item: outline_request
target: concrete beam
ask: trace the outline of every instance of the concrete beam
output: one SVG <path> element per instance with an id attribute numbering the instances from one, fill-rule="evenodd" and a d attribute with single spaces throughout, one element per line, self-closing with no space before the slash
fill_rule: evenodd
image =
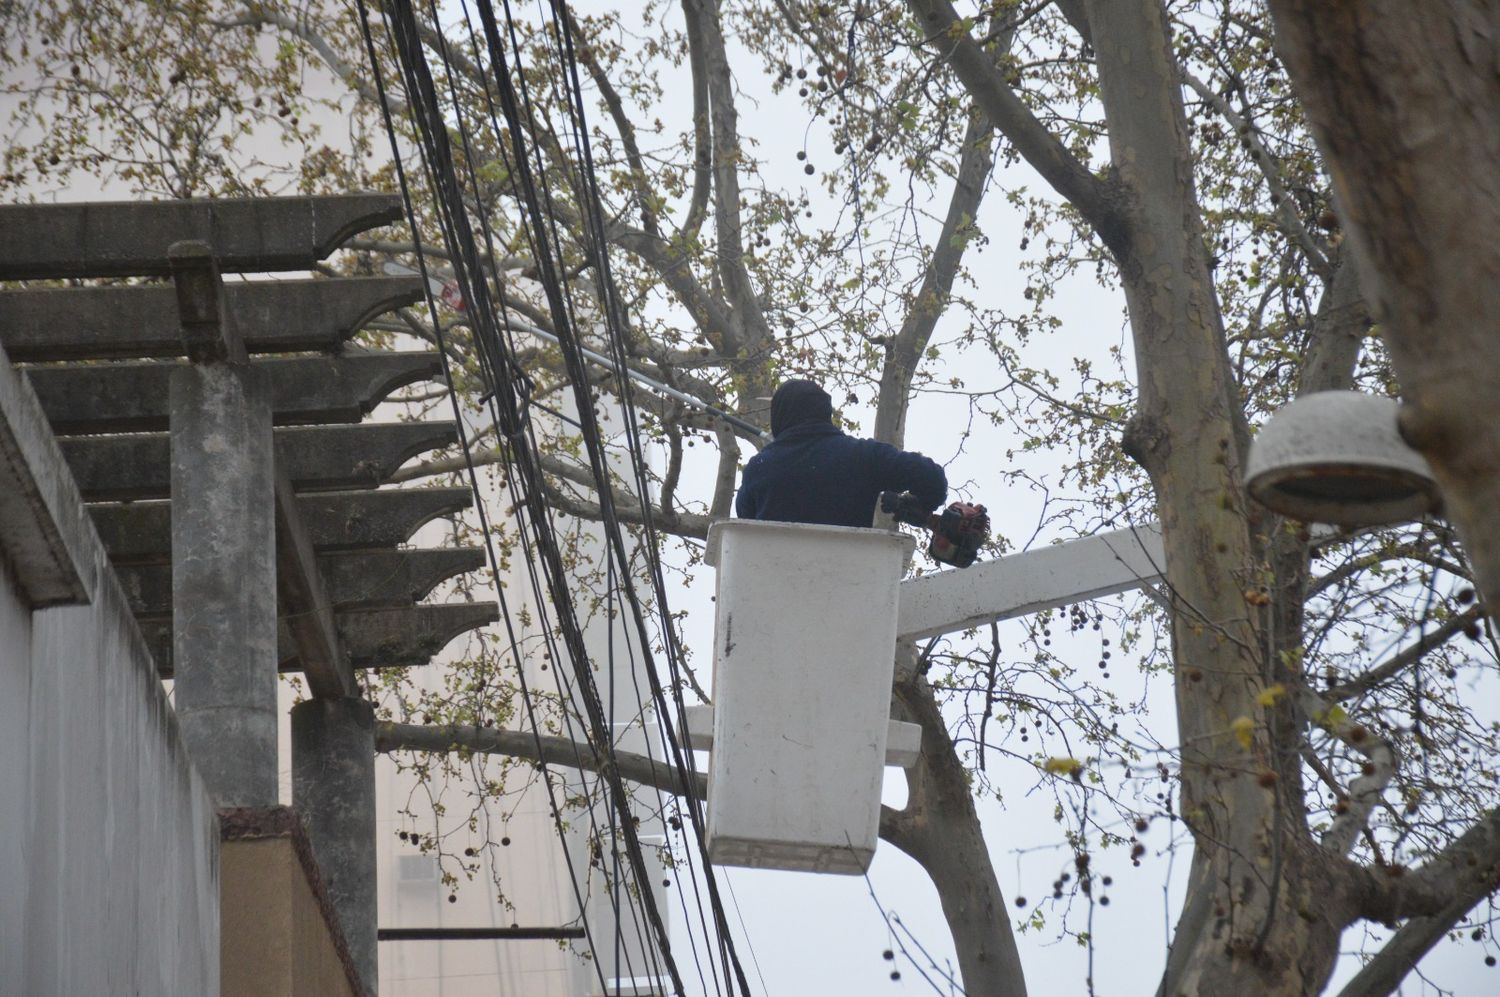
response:
<path id="1" fill-rule="evenodd" d="M 168 258 L 172 273 L 182 340 L 187 358 L 194 363 L 221 363 L 244 364 L 248 362 L 248 355 L 232 315 L 226 310 L 218 266 L 208 243 L 195 240 L 173 242 L 168 248 Z"/>
<path id="2" fill-rule="evenodd" d="M 401 221 L 403 211 L 400 196 L 389 194 L 355 194 L 334 196 L 0 205 L 0 232 L 25 233 L 25 237 L 0 240 L 0 280 L 169 275 L 168 250 L 174 243 L 190 240 L 210 243 L 221 271 L 250 272 L 308 270 L 357 232 Z"/>
<path id="3" fill-rule="evenodd" d="M 376 793 L 373 707 L 364 699 L 350 698 L 305 700 L 291 710 L 293 804 L 305 824 L 320 873 L 337 916 L 352 960 L 368 994 L 378 994 L 378 908 L 376 850 Z"/>
<path id="4" fill-rule="evenodd" d="M 449 643 L 463 633 L 499 620 L 499 606 L 492 602 L 465 603 L 424 605 L 400 609 L 379 609 L 342 612 L 336 615 L 341 636 L 355 666 L 365 668 L 378 668 L 425 665 Z"/>
<path id="5" fill-rule="evenodd" d="M 438 584 L 457 575 L 482 569 L 487 565 L 486 550 L 478 546 L 419 550 L 398 550 L 333 554 L 320 557 L 319 562 L 337 609 L 398 607 L 410 605 L 427 597 Z"/>
<path id="6" fill-rule="evenodd" d="M 377 550 L 320 554 L 316 561 L 330 602 L 334 610 L 411 607 L 426 597 L 440 583 L 454 576 L 483 568 L 486 563 L 485 549 L 477 547 L 402 550 Z M 115 564 L 115 571 L 137 620 L 162 621 L 171 618 L 170 566 L 165 563 Z"/>
<path id="7" fill-rule="evenodd" d="M 171 285 L 126 286 L 0 290 L 0 343 L 16 362 L 179 357 L 186 354 L 178 329 L 176 293 Z M 424 292 L 420 277 L 366 277 L 325 279 L 234 282 L 223 285 L 227 311 L 233 314 L 248 353 L 334 352 L 375 316 L 420 300 Z"/>
<path id="8" fill-rule="evenodd" d="M 175 707 L 187 748 L 219 806 L 271 806 L 277 802 L 277 634 L 272 431 L 269 387 L 263 373 L 242 364 L 204 364 L 175 370 L 171 384 L 170 474 L 174 621 L 170 659 L 176 664 Z"/>
<path id="9" fill-rule="evenodd" d="M 311 542 L 301 521 L 291 484 L 283 470 L 278 467 L 274 480 L 278 608 L 280 615 L 279 626 L 291 635 L 310 690 L 316 698 L 340 698 L 360 694 L 353 670 L 336 631 L 333 611 Z"/>
<path id="10" fill-rule="evenodd" d="M 280 426 L 359 422 L 392 392 L 409 384 L 432 379 L 442 374 L 441 357 L 435 352 L 354 353 L 338 357 L 288 358 L 255 361 L 254 366 L 265 370 L 272 389 L 273 422 Z M 168 427 L 168 380 L 179 364 L 147 361 L 142 363 L 34 367 L 25 371 L 56 433 L 63 435 L 162 431 Z"/>
<path id="11" fill-rule="evenodd" d="M 451 641 L 461 634 L 499 619 L 498 605 L 494 602 L 422 605 L 412 607 L 336 612 L 335 619 L 340 639 L 356 669 L 377 669 L 425 665 Z M 141 634 L 156 657 L 162 678 L 173 678 L 171 624 L 158 621 L 144 621 L 140 625 Z M 278 658 L 281 672 L 302 671 L 297 648 L 290 635 L 283 632 L 279 643 Z"/>
<path id="12" fill-rule="evenodd" d="M 32 389 L 0 350 L 0 564 L 14 576 L 27 602 L 34 608 L 91 602 L 93 595 L 93 543 L 85 509 L 63 465 L 59 449 Z"/>
<path id="13" fill-rule="evenodd" d="M 420 453 L 456 443 L 457 435 L 452 422 L 415 422 L 333 427 L 287 428 L 274 430 L 276 459 L 298 490 L 330 490 L 379 487 L 403 463 Z M 61 449 L 85 498 L 90 501 L 133 500 L 167 497 L 168 491 L 168 443 L 166 433 L 111 436 L 75 437 L 60 441 Z"/>
<path id="14" fill-rule="evenodd" d="M 461 487 L 421 487 L 370 491 L 309 493 L 297 496 L 299 514 L 316 551 L 320 553 L 392 547 L 408 541 L 420 527 L 436 518 L 451 516 L 473 505 L 472 491 Z M 170 502 L 159 500 L 91 505 L 87 509 L 112 561 L 118 564 L 168 562 L 170 558 Z"/>
<path id="15" fill-rule="evenodd" d="M 913 641 L 1155 584 L 1162 578 L 1166 563 L 1158 526 L 1151 524 L 1131 529 L 1117 530 L 976 564 L 968 569 L 951 569 L 908 580 L 901 584 L 898 640 Z"/>

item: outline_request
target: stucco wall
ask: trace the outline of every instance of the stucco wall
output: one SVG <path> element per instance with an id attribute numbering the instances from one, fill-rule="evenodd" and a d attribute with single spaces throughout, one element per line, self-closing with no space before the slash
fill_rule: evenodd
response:
<path id="1" fill-rule="evenodd" d="M 0 995 L 78 997 L 82 995 L 217 995 L 219 991 L 217 824 L 206 790 L 187 759 L 165 693 L 71 480 L 56 473 L 63 464 L 29 389 L 0 354 L 0 443 L 4 451 L 3 485 L 12 496 L 29 480 L 42 485 L 0 513 Z M 7 554 L 35 543 L 48 545 L 79 579 L 86 604 L 34 608 L 39 560 Z"/>
<path id="2" fill-rule="evenodd" d="M 360 997 L 354 982 L 358 977 L 343 940 L 332 925 L 337 922 L 301 826 L 289 808 L 267 808 L 260 810 L 244 809 L 226 812 L 221 850 L 223 997 L 261 997 L 272 994 L 290 997 Z"/>

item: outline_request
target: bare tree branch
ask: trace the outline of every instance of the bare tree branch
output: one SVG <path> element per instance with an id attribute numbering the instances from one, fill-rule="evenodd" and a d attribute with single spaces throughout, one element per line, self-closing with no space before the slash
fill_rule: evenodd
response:
<path id="1" fill-rule="evenodd" d="M 683 455 L 683 441 L 681 432 L 675 424 L 669 424 L 665 427 L 669 446 L 668 453 L 668 465 L 659 494 L 658 504 L 663 514 L 671 515 L 677 486 L 681 475 Z"/>
<path id="2" fill-rule="evenodd" d="M 376 726 L 375 743 L 377 752 L 415 751 L 443 753 L 463 752 L 501 755 L 596 772 L 602 772 L 605 761 L 592 745 L 557 736 L 535 735 L 529 732 L 478 727 L 470 725 L 421 725 L 381 722 Z M 621 777 L 629 781 L 680 796 L 689 795 L 682 774 L 670 764 L 643 755 L 616 751 L 614 755 L 615 767 Z M 707 795 L 707 775 L 694 772 L 691 783 L 692 795 L 701 800 Z"/>
<path id="3" fill-rule="evenodd" d="M 707 68 L 701 47 L 688 45 L 688 58 L 692 79 L 694 146 L 693 185 L 687 213 L 679 232 L 679 237 L 686 243 L 697 239 L 706 215 L 711 188 L 712 172 L 711 168 L 712 138 L 708 104 L 709 89 Z M 684 17 L 690 22 L 696 16 L 692 0 L 681 0 Z"/>
<path id="4" fill-rule="evenodd" d="M 412 254 L 418 251 L 418 245 L 412 242 L 385 240 L 354 237 L 343 242 L 339 248 L 354 251 L 393 254 Z M 424 256 L 446 260 L 451 258 L 444 246 L 432 244 L 424 244 L 419 247 Z"/>
<path id="5" fill-rule="evenodd" d="M 899 332 L 890 341 L 882 371 L 875 425 L 875 438 L 898 446 L 902 445 L 911 382 L 937 323 L 946 310 L 953 282 L 966 250 L 993 163 L 994 131 L 982 114 L 971 114 L 963 138 L 961 157 L 946 217 L 919 289 Z"/>
<path id="6" fill-rule="evenodd" d="M 1347 854 L 1367 824 L 1370 815 L 1395 773 L 1397 757 L 1392 745 L 1349 717 L 1305 686 L 1297 690 L 1297 704 L 1305 715 L 1324 726 L 1327 731 L 1367 760 L 1363 772 L 1350 783 L 1342 812 L 1337 812 L 1320 844 L 1327 853 L 1338 855 Z"/>
<path id="7" fill-rule="evenodd" d="M 731 312 L 732 325 L 722 331 L 727 336 L 720 352 L 742 356 L 753 354 L 771 335 L 744 261 L 741 214 L 739 169 L 744 156 L 740 143 L 733 79 L 718 17 L 717 5 L 703 0 L 683 0 L 689 46 L 701 49 L 709 82 L 709 108 L 713 140 L 714 208 L 717 268 Z"/>
<path id="8" fill-rule="evenodd" d="M 589 48 L 589 40 L 568 8 L 563 6 L 562 11 L 571 33 L 581 41 L 578 47 L 578 61 L 583 64 L 591 80 L 600 93 L 622 143 L 629 168 L 630 183 L 640 210 L 642 225 L 647 234 L 660 237 L 659 220 L 654 202 L 657 196 L 651 187 L 637 140 L 635 128 L 628 116 L 618 92 L 600 65 L 596 54 Z"/>
<path id="9" fill-rule="evenodd" d="M 607 235 L 610 241 L 645 261 L 687 310 L 703 333 L 718 344 L 720 334 L 731 330 L 732 317 L 720 301 L 703 288 L 693 273 L 685 253 L 661 238 L 616 221 L 608 227 Z M 722 344 L 720 352 L 733 353 L 728 344 Z"/>
<path id="10" fill-rule="evenodd" d="M 309 18 L 287 14 L 280 5 L 256 3 L 246 5 L 245 12 L 236 22 L 250 26 L 261 25 L 279 28 L 300 39 L 311 47 L 325 65 L 347 86 L 367 102 L 378 107 L 380 103 L 379 95 L 373 84 L 351 64 L 344 60 L 321 33 L 314 30 Z M 404 118 L 408 113 L 407 105 L 391 96 L 387 90 L 386 108 L 393 117 Z"/>
<path id="11" fill-rule="evenodd" d="M 418 725 L 379 721 L 375 731 L 375 751 L 382 753 L 405 751 L 436 753 L 458 753 L 495 754 L 600 773 L 603 762 L 591 745 L 561 737 L 468 725 Z M 708 796 L 707 773 L 693 772 L 690 782 L 685 782 L 677 769 L 663 761 L 633 753 L 616 751 L 614 755 L 616 770 L 624 780 L 679 796 L 687 796 L 690 785 L 693 798 L 703 800 Z M 882 806 L 882 830 L 895 814 L 889 807 Z"/>
<path id="12" fill-rule="evenodd" d="M 1345 562 L 1326 574 L 1310 582 L 1307 591 L 1308 598 L 1321 593 L 1378 563 L 1404 559 L 1416 561 L 1445 572 L 1459 578 L 1466 578 L 1470 575 L 1461 565 L 1432 553 L 1430 547 L 1407 543 L 1354 558 Z"/>
<path id="13" fill-rule="evenodd" d="M 1483 614 L 1478 605 L 1452 617 L 1431 631 L 1422 634 L 1419 640 L 1355 678 L 1325 691 L 1323 695 L 1331 701 L 1341 701 L 1363 695 L 1416 664 L 1429 652 L 1441 646 L 1468 627 L 1476 625 Z"/>
<path id="14" fill-rule="evenodd" d="M 1013 91 L 991 59 L 965 29 L 948 0 L 907 0 L 907 5 L 926 32 L 928 43 L 944 57 L 993 125 L 1043 178 L 1078 210 L 1112 251 L 1118 254 L 1126 249 L 1127 222 L 1115 205 L 1116 198 L 1109 185 L 1094 175 L 1044 126 Z"/>
<path id="15" fill-rule="evenodd" d="M 740 450 L 736 436 L 733 432 L 721 426 L 716 426 L 714 431 L 718 442 L 719 458 L 713 497 L 710 503 L 709 516 L 710 520 L 729 516 L 739 469 Z"/>
<path id="16" fill-rule="evenodd" d="M 1433 915 L 1411 918 L 1401 927 L 1339 992 L 1339 997 L 1382 997 L 1396 992 L 1401 982 L 1427 953 L 1453 929 L 1484 895 L 1473 897 L 1466 891 Z"/>
<path id="17" fill-rule="evenodd" d="M 1376 869 L 1367 874 L 1359 912 L 1363 917 L 1388 923 L 1410 917 L 1340 992 L 1340 997 L 1376 997 L 1394 992 L 1400 982 L 1432 947 L 1445 938 L 1464 916 L 1500 885 L 1500 810 L 1492 810 L 1435 858 L 1398 878 Z"/>
<path id="18" fill-rule="evenodd" d="M 670 516 L 658 513 L 652 516 L 652 522 L 655 529 L 681 536 L 705 540 L 712 517 L 674 511 Z M 602 522 L 603 514 L 599 504 L 571 496 L 544 482 L 543 488 L 548 503 L 564 513 L 579 518 Z M 633 502 L 622 502 L 617 496 L 615 510 L 620 521 L 642 526 L 647 519 L 641 507 Z"/>
<path id="19" fill-rule="evenodd" d="M 1333 269 L 1323 247 L 1303 223 L 1296 205 L 1283 182 L 1279 165 L 1261 141 L 1255 128 L 1218 93 L 1183 67 L 1182 79 L 1208 104 L 1233 127 L 1237 135 L 1242 137 L 1251 159 L 1264 179 L 1278 225 L 1286 236 L 1301 249 L 1315 272 L 1326 281 L 1331 277 Z"/>
<path id="20" fill-rule="evenodd" d="M 1352 388 L 1359 354 L 1365 338 L 1369 334 L 1372 320 L 1362 292 L 1357 265 L 1352 254 L 1341 246 L 1334 251 L 1332 278 L 1320 299 L 1306 358 L 1299 373 L 1298 395 L 1327 390 L 1348 390 Z"/>

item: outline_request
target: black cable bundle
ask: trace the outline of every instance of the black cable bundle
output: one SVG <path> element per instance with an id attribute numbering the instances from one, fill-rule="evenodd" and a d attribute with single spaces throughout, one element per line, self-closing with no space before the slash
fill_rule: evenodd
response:
<path id="1" fill-rule="evenodd" d="M 422 32 L 410 0 L 389 0 L 387 22 L 449 256 L 470 317 L 486 399 L 514 480 L 520 483 L 519 515 L 524 510 L 523 542 L 534 590 L 550 596 L 557 623 L 543 632 L 550 649 L 559 633 L 573 668 L 573 698 L 582 700 L 588 748 L 597 761 L 614 814 L 610 831 L 620 837 L 637 889 L 630 915 L 643 915 L 655 939 L 656 950 L 677 994 L 684 993 L 662 915 L 646 882 L 648 874 L 626 788 L 615 765 L 612 733 L 595 680 L 545 496 L 540 456 L 528 414 L 533 382 L 518 363 L 505 314 L 492 297 L 438 94 L 423 48 Z M 671 680 L 669 699 L 652 654 L 646 611 L 630 577 L 630 558 L 616 507 L 572 302 L 552 247 L 561 247 L 547 186 L 532 172 L 527 137 L 533 124 L 523 76 L 519 94 L 512 82 L 499 25 L 490 0 L 477 0 L 490 67 L 484 90 L 492 129 L 502 134 L 489 87 L 493 79 L 513 152 L 505 160 L 516 197 L 526 208 L 525 228 L 572 388 L 610 557 L 610 574 L 627 600 L 642 652 L 652 702 L 659 716 L 677 721 L 661 725 L 671 766 L 688 792 L 686 809 L 695 833 L 722 963 L 744 996 L 751 992 L 732 940 L 715 876 L 707 861 L 701 800 L 692 797 L 693 761 L 675 731 L 685 729 L 680 665 L 673 640 L 643 453 L 628 378 L 619 385 L 636 496 L 644 513 L 644 549 L 647 553 L 653 598 L 668 639 L 663 641 Z M 573 178 L 581 191 L 587 249 L 609 339 L 610 352 L 619 370 L 627 368 L 622 311 L 610 272 L 602 208 L 584 122 L 584 105 L 567 11 L 552 0 L 552 36 L 566 74 L 569 117 L 582 176 Z M 364 0 L 358 2 L 362 28 L 424 278 L 426 274 L 408 182 Z M 455 92 L 451 95 L 467 171 L 473 179 L 472 142 Z M 525 671 L 518 668 L 521 692 L 534 734 L 539 734 Z M 514 657 L 519 663 L 518 641 L 502 589 L 499 593 Z M 500 566 L 481 503 L 481 525 L 497 579 Z M 430 291 L 427 299 L 446 367 L 448 354 Z M 507 0 L 505 13 L 512 52 L 521 51 Z M 493 234 L 481 210 L 478 225 L 495 260 Z M 470 447 L 455 393 L 451 393 L 467 459 Z M 555 791 L 546 779 L 555 826 L 563 831 Z M 570 855 L 566 860 L 581 910 L 583 894 Z M 467 468 L 477 495 L 478 481 L 471 458 Z M 438 48 L 445 63 L 450 58 L 439 34 Z M 718 969 L 710 962 L 717 990 L 722 991 Z M 618 923 L 620 897 L 612 896 Z"/>

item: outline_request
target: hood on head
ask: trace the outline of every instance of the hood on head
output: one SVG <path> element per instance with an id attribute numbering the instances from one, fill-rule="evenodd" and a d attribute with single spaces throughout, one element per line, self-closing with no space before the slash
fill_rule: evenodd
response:
<path id="1" fill-rule="evenodd" d="M 778 436 L 792 427 L 811 422 L 831 423 L 833 411 L 831 396 L 814 382 L 801 379 L 783 381 L 774 394 L 771 403 L 771 429 L 773 436 Z"/>

